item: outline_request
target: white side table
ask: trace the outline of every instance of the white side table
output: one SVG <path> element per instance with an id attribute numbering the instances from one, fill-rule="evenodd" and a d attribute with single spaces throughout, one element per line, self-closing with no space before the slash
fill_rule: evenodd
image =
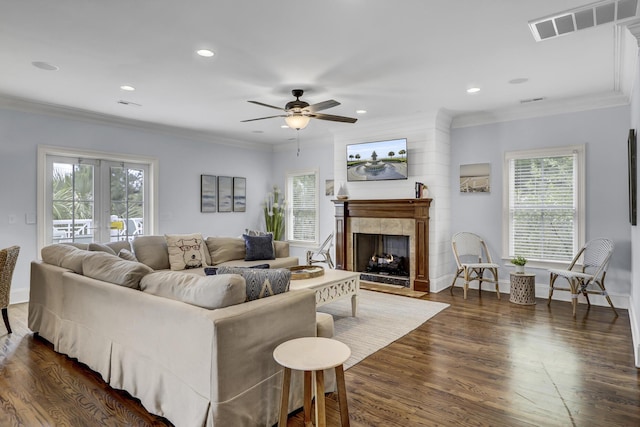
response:
<path id="1" fill-rule="evenodd" d="M 349 426 L 349 417 L 347 403 L 343 364 L 351 356 L 351 349 L 346 345 L 333 339 L 318 337 L 305 337 L 284 342 L 274 349 L 273 356 L 275 361 L 285 368 L 283 379 L 280 414 L 278 426 L 286 427 L 288 416 L 288 401 L 292 369 L 304 371 L 304 418 L 305 426 L 311 423 L 312 376 L 315 376 L 315 392 L 316 400 L 315 415 L 317 427 L 326 427 L 326 421 L 323 370 L 335 368 L 342 427 Z"/>

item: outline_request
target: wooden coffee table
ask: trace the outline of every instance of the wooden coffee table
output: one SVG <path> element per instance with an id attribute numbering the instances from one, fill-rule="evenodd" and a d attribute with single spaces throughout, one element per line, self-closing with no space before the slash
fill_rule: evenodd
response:
<path id="1" fill-rule="evenodd" d="M 324 275 L 308 279 L 298 280 L 291 280 L 290 290 L 309 289 L 313 289 L 316 293 L 316 306 L 318 307 L 342 298 L 351 297 L 352 312 L 352 316 L 356 318 L 357 310 L 357 295 L 359 291 L 359 279 L 360 273 L 350 271 L 340 270 L 325 269 Z"/>

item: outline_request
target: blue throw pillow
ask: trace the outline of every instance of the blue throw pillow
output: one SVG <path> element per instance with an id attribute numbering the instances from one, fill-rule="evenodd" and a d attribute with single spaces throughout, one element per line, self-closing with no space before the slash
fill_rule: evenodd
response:
<path id="1" fill-rule="evenodd" d="M 258 299 L 286 292 L 289 290 L 291 275 L 291 271 L 287 269 L 262 269 L 235 267 L 222 266 L 218 267 L 217 274 L 238 274 L 244 277 L 246 282 L 246 287 L 247 301 Z"/>
<path id="2" fill-rule="evenodd" d="M 271 260 L 275 259 L 275 253 L 273 245 L 273 239 L 272 235 L 262 236 L 250 236 L 243 233 L 243 238 L 245 241 L 245 251 L 246 249 L 245 261 L 264 260 Z"/>

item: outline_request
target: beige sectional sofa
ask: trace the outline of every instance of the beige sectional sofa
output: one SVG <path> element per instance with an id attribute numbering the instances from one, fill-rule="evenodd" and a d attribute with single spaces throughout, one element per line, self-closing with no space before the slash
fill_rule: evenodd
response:
<path id="1" fill-rule="evenodd" d="M 162 278 L 158 267 L 166 267 L 167 248 L 163 236 L 141 236 L 133 242 L 133 252 L 140 262 L 125 260 L 101 250 L 92 251 L 55 245 L 42 249 L 43 260 L 32 261 L 28 327 L 53 344 L 55 350 L 86 364 L 114 388 L 125 390 L 140 400 L 149 412 L 165 417 L 177 426 L 271 426 L 277 422 L 283 369 L 273 361 L 272 350 L 286 340 L 316 334 L 315 296 L 313 291 L 290 291 L 246 302 L 237 301 L 237 286 L 244 283 L 242 276 L 230 275 L 204 276 L 202 269 L 183 270 L 182 274 L 195 274 L 209 287 L 220 286 L 227 299 L 219 303 L 221 308 L 211 310 L 172 298 L 163 297 L 139 290 L 139 283 L 152 275 Z M 277 259 L 262 262 L 242 260 L 237 238 L 208 238 L 206 244 L 213 265 L 243 265 L 269 262 L 273 266 L 297 265 L 297 258 L 288 257 L 288 245 L 276 241 Z M 289 410 L 302 407 L 302 377 L 297 375 L 291 390 Z M 115 252 L 125 248 L 116 243 L 110 246 Z M 165 278 L 175 277 L 176 272 L 168 272 Z"/>

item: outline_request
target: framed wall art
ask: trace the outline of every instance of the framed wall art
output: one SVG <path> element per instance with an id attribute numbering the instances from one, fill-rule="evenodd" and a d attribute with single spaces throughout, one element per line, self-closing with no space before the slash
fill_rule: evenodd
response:
<path id="1" fill-rule="evenodd" d="M 201 212 L 217 212 L 217 202 L 216 198 L 217 192 L 217 185 L 216 176 L 212 175 L 201 175 Z"/>
<path id="2" fill-rule="evenodd" d="M 490 193 L 490 163 L 480 163 L 478 164 L 472 164 L 460 165 L 460 193 Z"/>
<path id="3" fill-rule="evenodd" d="M 246 178 L 242 177 L 233 177 L 233 212 L 246 212 Z"/>
<path id="4" fill-rule="evenodd" d="M 218 201 L 218 212 L 232 212 L 232 194 L 233 196 L 232 178 L 227 176 L 218 176 L 218 183 L 217 187 L 218 191 L 217 195 Z"/>

